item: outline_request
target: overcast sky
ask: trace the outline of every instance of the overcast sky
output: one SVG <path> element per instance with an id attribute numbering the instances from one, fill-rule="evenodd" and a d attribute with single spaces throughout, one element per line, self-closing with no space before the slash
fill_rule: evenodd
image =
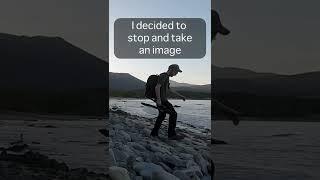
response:
<path id="1" fill-rule="evenodd" d="M 261 1 L 253 0 L 243 0 L 239 1 L 231 0 L 214 0 L 214 7 L 220 12 L 223 22 L 231 31 L 230 37 L 218 37 L 215 49 L 214 64 L 221 66 L 241 67 L 257 71 L 270 72 L 274 72 L 284 74 L 290 74 L 320 70 L 320 13 L 319 9 L 320 5 L 320 0 L 265 0 Z"/>
<path id="2" fill-rule="evenodd" d="M 6 33 L 20 35 L 35 35 L 58 36 L 100 58 L 106 60 L 108 52 L 107 45 L 107 0 L 23 0 L 0 0 L 0 33 Z"/>
<path id="3" fill-rule="evenodd" d="M 319 9 L 320 5 L 320 0 L 267 0 L 262 1 L 250 0 L 243 0 L 239 1 L 231 0 L 215 0 L 214 7 L 221 13 L 221 17 L 224 23 L 232 32 L 228 37 L 217 37 L 214 56 L 215 65 L 247 68 L 262 72 L 273 72 L 289 74 L 320 70 L 320 53 L 319 49 L 320 35 L 320 13 Z M 106 26 L 107 18 L 107 0 L 0 0 L 0 32 L 13 34 L 59 36 L 81 48 L 107 61 L 107 30 Z"/>

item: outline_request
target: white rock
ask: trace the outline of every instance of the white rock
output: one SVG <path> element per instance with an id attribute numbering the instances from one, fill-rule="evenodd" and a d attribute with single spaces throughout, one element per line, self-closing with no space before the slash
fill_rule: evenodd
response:
<path id="1" fill-rule="evenodd" d="M 159 152 L 169 154 L 171 154 L 169 150 L 164 147 L 151 144 L 148 144 L 146 147 L 147 149 L 153 152 Z"/>
<path id="2" fill-rule="evenodd" d="M 142 151 L 146 151 L 146 148 L 142 145 L 138 143 L 134 142 L 129 142 L 128 145 L 137 150 Z"/>
<path id="3" fill-rule="evenodd" d="M 116 161 L 119 162 L 119 161 L 122 162 L 126 162 L 126 161 L 129 156 L 128 154 L 127 154 L 123 151 L 117 150 L 119 149 L 115 149 L 113 150 Z"/>
<path id="4" fill-rule="evenodd" d="M 195 166 L 197 166 L 199 165 L 195 162 L 193 161 L 195 160 L 188 160 L 186 166 L 188 168 Z"/>
<path id="5" fill-rule="evenodd" d="M 193 155 L 191 154 L 183 153 L 181 153 L 178 155 L 184 159 L 188 160 L 193 159 Z"/>
<path id="6" fill-rule="evenodd" d="M 162 172 L 164 171 L 162 167 L 158 165 L 151 163 L 142 162 L 138 162 L 133 165 L 133 168 L 137 173 L 145 178 L 150 178 L 150 179 L 152 178 L 152 174 L 155 172 L 160 172 L 158 171 Z"/>
<path id="7" fill-rule="evenodd" d="M 125 168 L 113 166 L 111 168 L 110 166 L 108 173 L 112 180 L 130 180 L 130 178 L 128 172 Z"/>
<path id="8" fill-rule="evenodd" d="M 208 167 L 209 163 L 201 156 L 203 155 L 197 154 L 196 154 L 194 158 L 196 163 L 201 167 L 202 172 L 206 175 L 208 174 Z"/>
<path id="9" fill-rule="evenodd" d="M 122 131 L 118 131 L 120 132 L 116 135 L 119 136 L 126 141 L 129 142 L 131 141 L 131 136 L 127 133 L 125 131 L 121 130 Z"/>
<path id="10" fill-rule="evenodd" d="M 175 166 L 176 167 L 186 167 L 186 161 L 184 160 L 182 160 L 178 157 L 174 155 L 162 154 L 164 155 L 160 157 L 162 161 L 166 163 L 167 164 L 171 164 Z"/>
<path id="11" fill-rule="evenodd" d="M 141 157 L 137 157 L 134 159 L 138 162 L 142 162 L 143 160 L 143 158 Z"/>

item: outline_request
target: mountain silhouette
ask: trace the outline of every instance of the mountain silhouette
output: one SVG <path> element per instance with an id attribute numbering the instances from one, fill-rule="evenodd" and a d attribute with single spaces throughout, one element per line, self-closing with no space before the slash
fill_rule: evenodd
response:
<path id="1" fill-rule="evenodd" d="M 270 73 L 258 73 L 253 71 L 237 68 L 222 68 L 213 66 L 212 77 L 214 84 L 214 92 L 220 93 L 223 92 L 244 93 L 248 93 L 258 95 L 286 96 L 316 96 L 320 97 L 320 84 L 314 82 L 319 82 L 320 78 L 320 72 L 313 72 L 291 75 L 282 75 Z"/>
<path id="2" fill-rule="evenodd" d="M 109 75 L 109 86 L 111 91 L 119 90 L 122 91 L 128 91 L 140 89 L 144 89 L 145 87 L 145 82 L 133 76 L 128 73 L 116 73 L 110 72 Z"/>
<path id="3" fill-rule="evenodd" d="M 277 76 L 277 74 L 271 73 L 258 73 L 250 70 L 238 68 L 230 67 L 224 67 L 212 66 L 212 78 L 215 79 L 248 79 L 262 77 L 272 77 Z"/>
<path id="4" fill-rule="evenodd" d="M 215 98 L 226 105 L 240 112 L 245 116 L 264 117 L 299 117 L 299 118 L 294 120 L 307 121 L 314 120 L 314 118 L 300 118 L 301 117 L 312 116 L 320 113 L 320 84 L 318 83 L 320 79 L 320 72 L 314 72 L 291 75 L 282 75 L 270 73 L 260 73 L 249 70 L 237 68 L 224 68 L 213 66 L 212 76 L 213 82 L 213 93 Z M 219 111 L 215 111 L 215 115 L 219 115 Z"/>
<path id="5" fill-rule="evenodd" d="M 0 109 L 19 111 L 50 113 L 84 114 L 89 115 L 105 115 L 107 105 L 106 100 L 108 93 L 108 63 L 71 44 L 59 37 L 54 37 L 36 36 L 32 37 L 11 35 L 2 33 L 0 36 L 0 96 L 1 100 L 0 105 Z"/>
<path id="6" fill-rule="evenodd" d="M 63 39 L 58 37 L 51 37 L 37 36 L 33 37 L 9 35 L 10 34 L 0 34 L 0 54 L 1 58 L 0 65 L 0 84 L 2 88 L 13 88 L 36 89 L 59 90 L 77 88 L 107 88 L 108 86 L 107 79 L 108 63 L 92 55 L 69 43 Z"/>
<path id="7" fill-rule="evenodd" d="M 118 73 L 110 72 L 109 75 L 109 86 L 111 91 L 127 91 L 140 90 L 144 90 L 146 82 L 135 77 L 128 73 Z M 170 87 L 174 87 L 177 90 L 181 91 L 200 92 L 204 92 L 209 93 L 210 91 L 211 86 L 210 84 L 206 85 L 197 85 L 184 83 L 180 83 L 175 81 L 170 80 Z"/>

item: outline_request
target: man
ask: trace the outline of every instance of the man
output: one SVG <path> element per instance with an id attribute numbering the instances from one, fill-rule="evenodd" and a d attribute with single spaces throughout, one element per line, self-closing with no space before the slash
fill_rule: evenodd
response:
<path id="1" fill-rule="evenodd" d="M 230 32 L 226 27 L 225 28 L 221 22 L 219 14 L 214 10 L 211 10 L 211 17 L 212 21 L 211 28 L 211 39 L 212 41 L 215 40 L 216 36 L 218 33 L 225 36 L 226 35 L 230 34 Z M 215 99 L 212 99 L 213 103 L 213 106 L 217 109 L 219 109 L 222 113 L 233 121 L 234 125 L 238 125 L 239 124 L 239 120 L 237 116 L 240 114 L 240 113 L 233 109 L 223 104 Z M 225 144 L 225 142 L 223 141 L 217 140 L 212 138 L 211 143 L 214 144 Z"/>
<path id="2" fill-rule="evenodd" d="M 159 76 L 157 85 L 155 86 L 156 100 L 157 107 L 159 108 L 159 114 L 153 129 L 150 136 L 157 137 L 158 133 L 163 120 L 165 119 L 167 113 L 168 114 L 169 114 L 168 138 L 172 140 L 178 140 L 183 139 L 183 136 L 177 135 L 175 129 L 176 128 L 177 114 L 172 104 L 168 101 L 167 96 L 167 92 L 169 91 L 175 94 L 180 97 L 185 101 L 186 97 L 180 94 L 169 87 L 169 77 L 177 76 L 178 72 L 182 72 L 177 64 L 171 64 L 168 69 L 167 72 L 161 73 Z"/>

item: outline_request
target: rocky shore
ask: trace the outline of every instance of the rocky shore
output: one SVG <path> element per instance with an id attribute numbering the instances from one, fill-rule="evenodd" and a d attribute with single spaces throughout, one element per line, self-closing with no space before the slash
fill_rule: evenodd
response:
<path id="1" fill-rule="evenodd" d="M 167 123 L 165 119 L 160 132 L 159 138 L 154 138 L 149 135 L 153 126 L 155 119 L 141 117 L 129 114 L 123 111 L 119 110 L 114 111 L 110 110 L 109 119 L 107 122 L 107 127 L 110 127 L 109 132 L 110 137 L 109 144 L 109 151 L 112 161 L 112 167 L 109 168 L 109 175 L 114 180 L 187 180 L 211 180 L 211 175 L 213 170 L 212 163 L 212 158 L 210 154 L 210 150 L 211 134 L 205 133 L 200 133 L 187 129 L 178 129 L 177 133 L 184 135 L 184 139 L 179 141 L 173 140 L 168 140 L 167 135 Z"/>
<path id="2" fill-rule="evenodd" d="M 29 151 L 22 154 L 13 153 L 3 149 L 0 155 L 0 180 L 15 180 L 19 179 L 28 180 L 49 180 L 53 179 L 74 180 L 110 180 L 106 174 L 100 174 L 93 172 L 88 171 L 86 168 L 78 168 L 72 169 L 68 167 L 65 163 L 56 161 L 55 159 L 50 159 L 49 157 L 36 152 Z"/>

